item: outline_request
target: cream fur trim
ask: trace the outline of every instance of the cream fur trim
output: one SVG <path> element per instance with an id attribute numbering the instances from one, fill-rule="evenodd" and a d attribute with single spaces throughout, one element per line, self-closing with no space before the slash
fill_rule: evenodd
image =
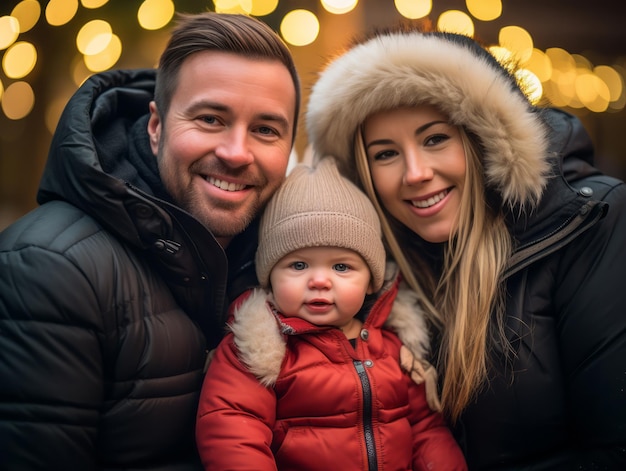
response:
<path id="1" fill-rule="evenodd" d="M 240 359 L 260 381 L 265 386 L 270 386 L 276 383 L 286 350 L 286 342 L 280 330 L 279 324 L 277 319 L 267 304 L 267 294 L 261 289 L 255 289 L 251 296 L 244 301 L 234 314 L 234 320 L 229 327 L 234 335 L 234 341 L 239 351 Z"/>
<path id="2" fill-rule="evenodd" d="M 229 326 L 234 335 L 234 340 L 239 352 L 239 358 L 259 380 L 265 386 L 273 386 L 278 378 L 286 350 L 286 341 L 282 331 L 282 326 L 267 304 L 268 295 L 262 289 L 255 289 L 252 295 L 244 301 L 234 315 L 234 322 Z M 395 332 L 416 358 L 424 360 L 430 347 L 428 334 L 423 314 L 417 302 L 418 298 L 413 291 L 406 289 L 401 289 L 395 301 L 390 314 L 385 324 L 386 328 Z"/>
<path id="3" fill-rule="evenodd" d="M 308 136 L 316 156 L 332 155 L 343 162 L 343 168 L 354 168 L 353 141 L 357 129 L 367 117 L 374 112 L 399 106 L 433 104 L 450 117 L 452 123 L 466 127 L 480 138 L 485 149 L 484 162 L 487 184 L 497 190 L 509 205 L 534 205 L 540 200 L 548 172 L 546 132 L 539 116 L 520 93 L 514 90 L 503 69 L 499 70 L 467 47 L 440 36 L 415 33 L 381 35 L 355 47 L 332 62 L 323 72 L 311 92 L 306 116 Z"/>

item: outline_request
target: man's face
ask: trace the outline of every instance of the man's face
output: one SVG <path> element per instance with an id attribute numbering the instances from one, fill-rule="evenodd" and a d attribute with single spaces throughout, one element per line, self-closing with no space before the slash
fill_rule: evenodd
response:
<path id="1" fill-rule="evenodd" d="M 157 156 L 160 174 L 165 187 L 178 205 L 201 221 L 224 247 L 252 221 L 281 183 L 285 174 L 292 143 L 296 95 L 294 84 L 287 68 L 278 61 L 248 59 L 231 53 L 211 51 L 204 51 L 193 54 L 185 60 L 179 72 L 178 85 L 172 97 L 169 110 L 163 122 L 159 117 L 154 102 L 150 105 L 151 116 L 148 125 L 152 150 Z"/>

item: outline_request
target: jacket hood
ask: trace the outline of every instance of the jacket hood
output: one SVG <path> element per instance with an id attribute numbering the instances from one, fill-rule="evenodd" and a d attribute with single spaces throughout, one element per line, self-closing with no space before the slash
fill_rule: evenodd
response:
<path id="1" fill-rule="evenodd" d="M 286 318 L 274 312 L 267 301 L 271 295 L 261 288 L 257 288 L 234 310 L 234 317 L 228 327 L 234 336 L 234 341 L 239 351 L 240 359 L 260 381 L 263 385 L 270 386 L 275 384 L 280 372 L 282 363 L 286 353 L 286 336 L 304 334 L 324 330 L 298 318 Z M 424 314 L 420 306 L 418 295 L 412 290 L 395 280 L 396 266 L 389 263 L 387 273 L 392 275 L 392 279 L 386 281 L 383 290 L 370 312 L 365 324 L 366 328 L 384 328 L 395 332 L 403 343 L 411 352 L 415 358 L 426 359 L 430 350 L 429 334 Z M 390 312 L 386 311 L 382 305 L 393 302 Z"/>
<path id="2" fill-rule="evenodd" d="M 483 148 L 486 184 L 497 191 L 508 205 L 533 205 L 540 199 L 549 171 L 546 134 L 540 114 L 533 108 L 521 91 L 514 77 L 487 51 L 470 38 L 450 33 L 434 33 L 405 32 L 383 34 L 357 45 L 330 63 L 314 86 L 310 95 L 306 119 L 307 132 L 316 157 L 331 155 L 339 160 L 348 176 L 356 180 L 356 168 L 353 145 L 356 132 L 365 119 L 374 112 L 391 109 L 400 106 L 433 105 L 449 116 L 451 123 L 461 126 L 478 138 Z"/>
<path id="3" fill-rule="evenodd" d="M 155 81 L 155 70 L 146 69 L 125 71 L 117 70 L 94 75 L 87 80 L 72 97 L 65 108 L 53 137 L 37 197 L 39 204 L 58 199 L 68 201 L 99 221 L 110 230 L 135 245 L 143 245 L 134 220 L 137 215 L 128 204 L 154 195 L 155 191 L 145 181 L 143 173 L 129 158 L 129 147 L 143 147 L 143 152 L 149 152 L 147 132 L 144 141 L 133 138 L 133 128 L 149 111 L 148 104 L 152 98 Z M 164 212 L 160 216 L 165 220 L 169 219 Z M 159 209 L 145 201 L 148 206 Z M 133 189 L 142 189 L 138 193 Z"/>

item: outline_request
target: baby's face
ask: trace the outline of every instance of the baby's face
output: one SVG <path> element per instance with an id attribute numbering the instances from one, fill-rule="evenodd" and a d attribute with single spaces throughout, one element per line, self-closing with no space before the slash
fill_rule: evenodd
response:
<path id="1" fill-rule="evenodd" d="M 371 273 L 365 260 L 357 253 L 349 249 L 333 247 L 310 247 L 293 251 L 278 261 L 270 273 L 270 282 L 276 308 L 286 317 L 300 317 L 316 325 L 330 325 L 342 328 L 348 325 L 361 308 L 366 295 L 371 293 Z"/>

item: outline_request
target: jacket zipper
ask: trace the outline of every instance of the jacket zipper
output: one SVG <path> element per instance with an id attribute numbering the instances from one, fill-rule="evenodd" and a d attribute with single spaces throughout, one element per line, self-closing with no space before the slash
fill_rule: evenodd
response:
<path id="1" fill-rule="evenodd" d="M 377 459 L 372 420 L 372 395 L 371 386 L 365 368 L 360 360 L 354 360 L 353 363 L 360 380 L 363 394 L 363 425 L 366 449 L 368 460 L 368 471 L 376 471 L 378 468 Z"/>
<path id="2" fill-rule="evenodd" d="M 503 277 L 507 278 L 538 260 L 556 251 L 566 245 L 576 237 L 591 227 L 602 217 L 603 213 L 602 207 L 598 208 L 596 202 L 589 202 L 580 209 L 579 213 L 550 236 L 542 240 L 531 243 L 513 253 Z"/>

